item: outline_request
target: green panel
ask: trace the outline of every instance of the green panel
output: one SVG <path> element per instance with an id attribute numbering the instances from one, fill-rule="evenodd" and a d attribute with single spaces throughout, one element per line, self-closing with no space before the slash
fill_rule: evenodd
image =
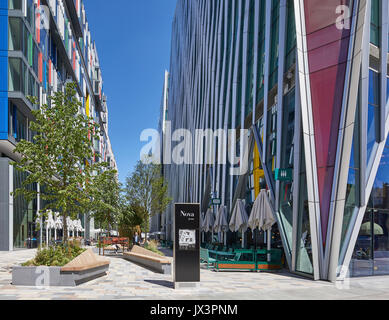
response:
<path id="1" fill-rule="evenodd" d="M 285 169 L 280 169 L 278 167 L 275 171 L 275 181 L 292 181 L 293 173 L 292 169 L 289 168 Z"/>
<path id="2" fill-rule="evenodd" d="M 32 36 L 30 33 L 28 36 L 28 61 L 31 68 L 33 64 L 33 41 Z"/>

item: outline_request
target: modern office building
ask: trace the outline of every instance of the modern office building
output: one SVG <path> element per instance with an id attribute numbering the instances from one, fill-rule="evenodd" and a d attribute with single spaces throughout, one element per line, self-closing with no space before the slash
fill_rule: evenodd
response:
<path id="1" fill-rule="evenodd" d="M 333 281 L 346 276 L 389 274 L 389 143 L 387 139 L 389 127 L 388 83 L 388 1 L 384 0 L 178 0 L 173 26 L 167 119 L 171 122 L 171 131 L 185 127 L 194 137 L 196 129 L 248 129 L 237 134 L 237 144 L 230 140 L 228 147 L 238 157 L 248 150 L 249 172 L 242 175 L 230 175 L 230 162 L 203 164 L 192 163 L 164 165 L 169 191 L 175 202 L 200 202 L 204 212 L 209 205 L 211 197 L 220 198 L 230 214 L 237 198 L 245 199 L 248 205 L 254 201 L 261 187 L 268 189 L 276 214 L 278 228 L 288 267 L 293 272 L 313 278 Z M 223 147 L 215 137 L 212 151 L 204 152 L 203 159 L 214 158 Z M 166 212 L 161 228 L 169 226 L 165 222 L 171 221 L 173 209 L 172 205 Z M 246 149 L 239 142 L 244 140 L 247 134 L 249 143 Z M 168 238 L 172 240 L 172 230 L 166 232 Z"/>
<path id="2" fill-rule="evenodd" d="M 163 137 L 166 133 L 167 126 L 169 125 L 168 120 L 168 108 L 169 86 L 169 72 L 165 70 L 163 81 L 163 87 L 161 99 L 160 110 L 160 117 L 158 125 L 158 130 L 160 137 Z M 150 233 L 163 232 L 161 233 L 166 234 L 166 226 L 171 224 L 171 220 L 165 220 L 170 218 L 170 216 L 163 213 L 159 213 L 154 215 L 150 217 Z M 160 147 L 161 155 L 163 155 L 165 144 L 164 146 L 164 141 L 161 141 Z M 165 171 L 170 168 L 166 166 L 162 166 L 161 170 L 162 175 L 165 175 Z M 161 162 L 163 162 L 162 159 L 161 157 Z"/>
<path id="3" fill-rule="evenodd" d="M 29 240 L 34 239 L 39 243 L 40 234 L 36 229 L 36 216 L 39 205 L 38 200 L 27 202 L 21 197 L 13 198 L 10 193 L 21 185 L 27 174 L 16 171 L 10 164 L 11 160 L 18 160 L 13 151 L 16 144 L 22 139 L 31 141 L 32 135 L 28 125 L 32 118 L 31 111 L 40 105 L 32 105 L 27 99 L 27 96 L 37 96 L 40 104 L 47 103 L 47 97 L 64 88 L 67 81 L 74 81 L 77 85 L 77 95 L 83 106 L 82 112 L 91 117 L 102 127 L 100 137 L 94 141 L 94 157 L 91 161 L 107 161 L 116 169 L 116 164 L 108 134 L 108 122 L 107 99 L 103 92 L 103 83 L 96 45 L 92 39 L 84 7 L 81 0 L 0 0 L 0 7 L 0 250 L 11 250 L 29 246 Z M 85 234 L 88 238 L 90 228 L 88 219 L 81 218 L 85 228 Z M 37 189 L 37 185 L 31 187 Z"/>

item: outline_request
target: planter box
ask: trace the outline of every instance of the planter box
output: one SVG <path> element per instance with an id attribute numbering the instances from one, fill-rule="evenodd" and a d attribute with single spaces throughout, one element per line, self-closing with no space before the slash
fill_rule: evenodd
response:
<path id="1" fill-rule="evenodd" d="M 30 267 L 14 266 L 12 272 L 12 284 L 22 286 L 75 286 L 105 275 L 109 268 L 109 264 L 105 266 L 102 266 L 77 272 L 78 271 L 67 272 L 61 271 L 61 267 Z"/>
<path id="2" fill-rule="evenodd" d="M 164 274 L 172 274 L 171 260 L 167 257 L 161 256 L 151 251 L 138 246 L 134 246 L 131 252 L 124 252 L 123 258 L 130 261 L 150 269 L 153 271 Z"/>
<path id="3" fill-rule="evenodd" d="M 75 286 L 105 275 L 109 268 L 109 261 L 95 256 L 92 250 L 87 250 L 64 267 L 45 267 L 47 266 L 32 267 L 14 266 L 12 272 L 12 284 L 22 286 Z"/>

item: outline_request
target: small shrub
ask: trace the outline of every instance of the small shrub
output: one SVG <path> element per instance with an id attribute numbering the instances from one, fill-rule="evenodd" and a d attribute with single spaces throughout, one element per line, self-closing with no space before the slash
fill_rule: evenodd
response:
<path id="1" fill-rule="evenodd" d="M 164 254 L 160 251 L 157 249 L 158 245 L 156 241 L 154 240 L 146 242 L 145 241 L 144 248 L 158 254 L 162 256 L 164 256 Z"/>
<path id="2" fill-rule="evenodd" d="M 34 259 L 28 261 L 22 264 L 22 266 L 57 266 L 61 267 L 67 264 L 86 250 L 78 246 L 77 244 L 69 243 L 68 245 L 64 245 L 54 246 L 47 248 L 38 248 L 38 251 Z"/>

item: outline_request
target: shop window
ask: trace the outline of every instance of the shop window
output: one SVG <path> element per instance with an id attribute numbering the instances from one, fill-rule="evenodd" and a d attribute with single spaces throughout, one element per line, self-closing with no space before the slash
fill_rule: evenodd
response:
<path id="1" fill-rule="evenodd" d="M 36 223 L 37 202 L 36 199 L 28 200 L 21 195 L 14 198 L 13 225 L 13 244 L 15 248 L 36 248 L 39 241 L 39 232 Z M 20 188 L 23 186 L 23 182 L 28 178 L 28 174 L 14 169 L 14 176 L 13 180 L 14 184 L 14 189 Z M 31 191 L 36 190 L 36 184 L 33 184 L 26 187 Z"/>
<path id="2" fill-rule="evenodd" d="M 353 254 L 352 260 L 350 266 L 352 276 L 361 276 L 385 274 L 389 274 L 389 138 L 386 143 L 376 177 L 374 183 L 366 211 L 356 243 Z"/>
<path id="3" fill-rule="evenodd" d="M 275 169 L 276 164 L 277 146 L 277 105 L 273 105 L 272 107 L 268 109 L 267 130 L 267 145 L 263 147 L 267 147 L 266 156 L 266 163 L 269 170 L 274 173 Z M 274 174 L 272 175 L 273 184 L 274 186 Z"/>
<path id="4" fill-rule="evenodd" d="M 280 156 L 281 158 L 281 169 L 293 171 L 294 136 L 295 106 L 295 92 L 293 88 L 284 98 L 283 117 L 282 131 L 281 152 Z M 282 227 L 290 249 L 292 246 L 293 213 L 293 190 L 294 186 L 293 177 L 288 180 L 280 181 L 279 196 L 279 214 Z"/>
<path id="5" fill-rule="evenodd" d="M 300 179 L 298 211 L 297 231 L 296 244 L 296 271 L 309 274 L 313 274 L 312 251 L 311 235 L 310 228 L 309 211 L 307 189 L 306 169 L 305 162 L 305 157 L 301 157 Z M 305 144 L 301 143 L 302 149 L 302 154 L 304 154 L 304 145 Z"/>
<path id="6" fill-rule="evenodd" d="M 351 219 L 356 211 L 360 205 L 360 191 L 361 186 L 360 171 L 361 167 L 360 156 L 360 118 L 359 114 L 360 110 L 360 101 L 358 100 L 357 108 L 356 112 L 354 132 L 353 139 L 350 161 L 349 171 L 347 183 L 346 196 L 346 200 L 344 212 L 342 229 L 341 242 L 341 249 L 344 244 L 344 240 L 347 232 L 350 226 Z"/>

